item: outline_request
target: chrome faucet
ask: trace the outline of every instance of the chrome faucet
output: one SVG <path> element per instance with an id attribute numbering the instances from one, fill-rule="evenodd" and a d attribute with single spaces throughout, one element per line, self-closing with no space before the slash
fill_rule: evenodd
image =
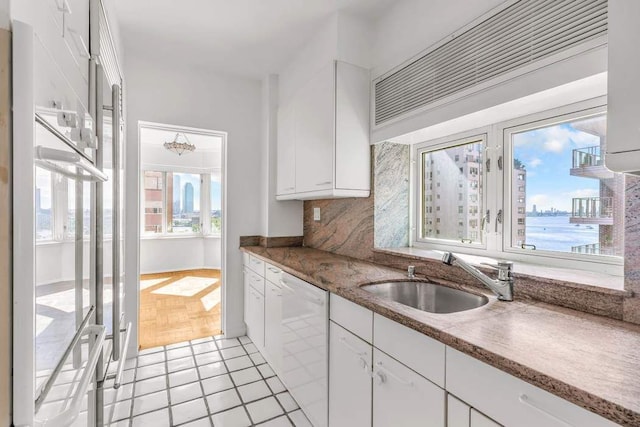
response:
<path id="1" fill-rule="evenodd" d="M 407 275 L 409 279 L 414 279 L 415 277 L 415 266 L 411 265 L 409 265 L 407 271 Z"/>
<path id="2" fill-rule="evenodd" d="M 498 271 L 498 278 L 494 280 L 489 277 L 473 266 L 462 260 L 450 252 L 445 252 L 442 261 L 448 265 L 456 265 L 477 279 L 497 295 L 498 299 L 502 301 L 513 301 L 513 288 L 514 280 L 511 274 L 513 270 L 513 263 L 509 261 L 499 261 L 495 264 L 481 263 L 484 265 L 492 268 Z"/>

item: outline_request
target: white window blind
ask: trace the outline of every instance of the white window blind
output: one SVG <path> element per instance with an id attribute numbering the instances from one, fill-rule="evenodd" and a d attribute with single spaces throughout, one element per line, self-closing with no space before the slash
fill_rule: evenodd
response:
<path id="1" fill-rule="evenodd" d="M 445 43 L 431 49 L 419 58 L 375 83 L 375 125 L 380 124 L 451 95 L 561 52 L 605 35 L 607 31 L 607 0 L 521 0 L 491 16 Z"/>

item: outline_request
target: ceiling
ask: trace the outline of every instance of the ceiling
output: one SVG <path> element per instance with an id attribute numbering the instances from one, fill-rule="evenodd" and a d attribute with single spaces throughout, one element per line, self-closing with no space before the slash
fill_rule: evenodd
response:
<path id="1" fill-rule="evenodd" d="M 395 0 L 153 0 L 115 0 L 116 9 L 126 56 L 133 52 L 193 66 L 216 70 L 221 73 L 257 78 L 279 71 L 310 38 L 326 18 L 336 11 L 343 11 L 375 21 Z"/>

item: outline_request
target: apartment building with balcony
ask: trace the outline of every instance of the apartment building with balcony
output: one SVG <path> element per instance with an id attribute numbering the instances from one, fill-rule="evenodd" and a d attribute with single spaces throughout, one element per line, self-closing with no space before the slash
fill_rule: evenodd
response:
<path id="1" fill-rule="evenodd" d="M 602 116 L 579 122 L 574 124 L 575 129 L 599 137 L 599 145 L 573 149 L 570 175 L 587 179 L 595 179 L 599 181 L 599 195 L 594 197 L 577 197 L 572 199 L 572 208 L 570 223 L 579 226 L 598 227 L 598 242 L 572 247 L 572 252 L 579 253 L 619 256 L 623 255 L 624 211 L 624 175 L 616 174 L 605 167 L 603 159 L 606 148 L 606 120 Z"/>

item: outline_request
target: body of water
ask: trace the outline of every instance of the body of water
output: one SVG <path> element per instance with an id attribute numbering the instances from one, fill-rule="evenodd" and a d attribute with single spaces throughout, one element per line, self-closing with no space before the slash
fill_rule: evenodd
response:
<path id="1" fill-rule="evenodd" d="M 557 216 L 553 217 L 526 217 L 526 244 L 532 244 L 536 246 L 537 250 L 545 250 L 565 252 L 571 252 L 571 247 L 576 246 L 597 243 L 599 242 L 599 232 L 598 225 L 592 225 L 590 226 L 582 224 L 578 226 L 569 223 L 570 216 Z"/>

